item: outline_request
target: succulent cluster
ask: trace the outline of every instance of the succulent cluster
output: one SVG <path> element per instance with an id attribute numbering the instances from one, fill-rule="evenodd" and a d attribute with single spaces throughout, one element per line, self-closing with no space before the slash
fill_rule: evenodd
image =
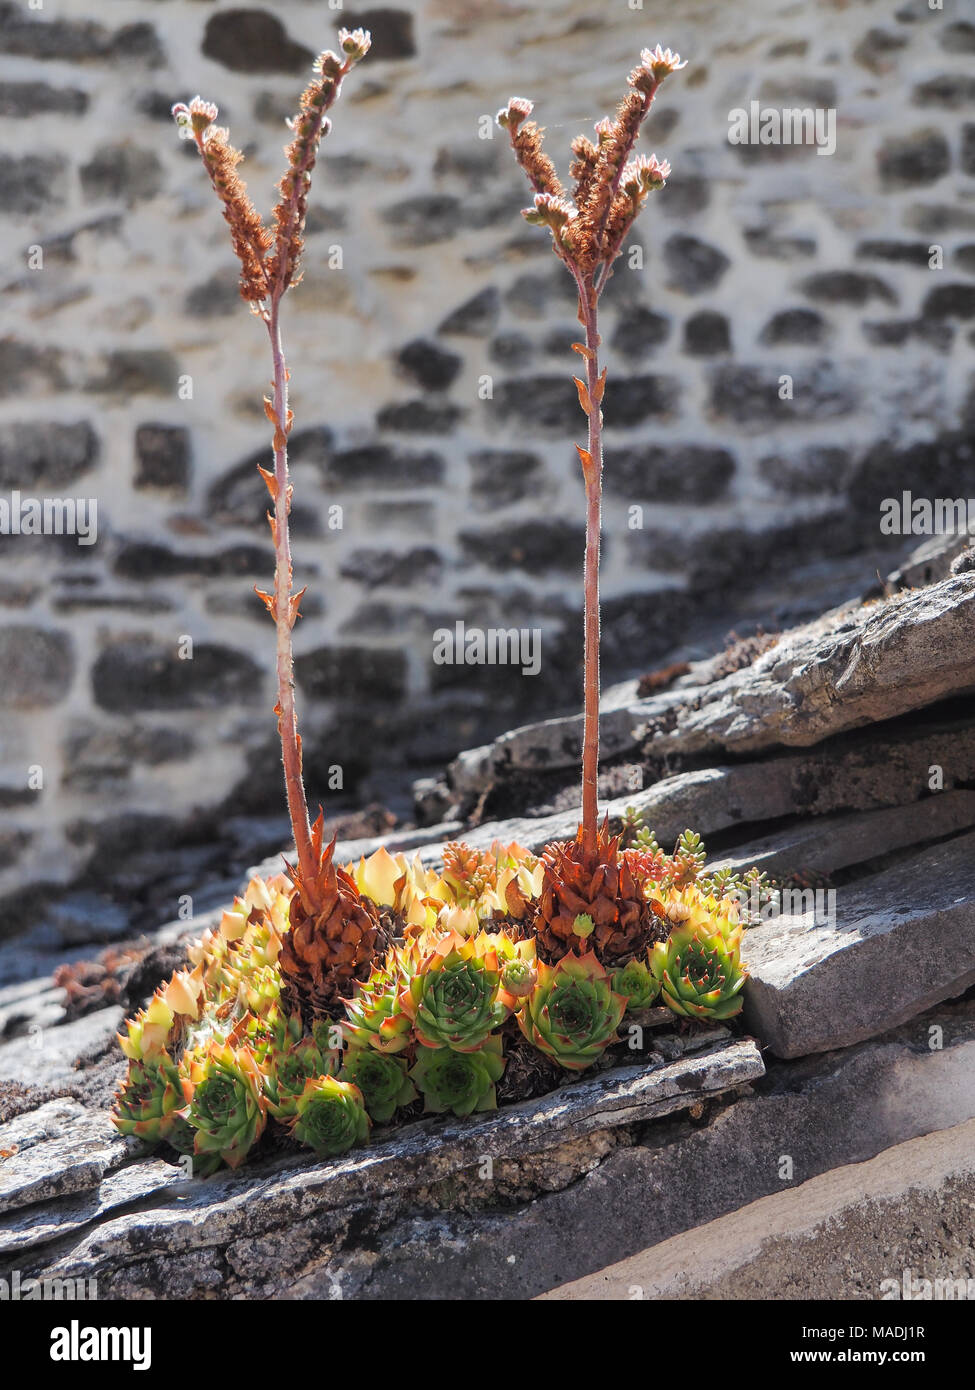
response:
<path id="1" fill-rule="evenodd" d="M 407 1111 L 464 1115 L 495 1108 L 508 1045 L 528 1046 L 570 1075 L 594 1065 L 616 1041 L 623 1016 L 659 1002 L 686 1020 L 727 1019 L 739 1011 L 744 978 L 740 955 L 742 928 L 736 898 L 708 891 L 699 839 L 685 832 L 672 856 L 659 856 L 630 816 L 621 837 L 601 828 L 594 857 L 577 841 L 547 846 L 539 859 L 518 845 L 495 844 L 487 852 L 449 843 L 439 870 L 382 849 L 352 865 L 334 864 L 334 843 L 323 852 L 318 914 L 305 908 L 300 873 L 253 880 L 215 926 L 189 948 L 189 961 L 128 1024 L 120 1042 L 130 1066 L 112 1117 L 123 1134 L 191 1156 L 195 1176 L 242 1163 L 269 1126 L 326 1156 L 338 1155 Z"/>

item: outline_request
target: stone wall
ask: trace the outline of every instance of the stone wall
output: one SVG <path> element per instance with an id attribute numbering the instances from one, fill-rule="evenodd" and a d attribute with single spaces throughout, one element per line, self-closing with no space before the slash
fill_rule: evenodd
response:
<path id="1" fill-rule="evenodd" d="M 0 371 L 0 496 L 96 498 L 98 540 L 0 535 L 0 894 L 9 912 L 24 882 L 70 882 L 87 864 L 117 889 L 135 852 L 208 833 L 214 814 L 277 815 L 283 808 L 272 718 L 272 633 L 251 585 L 270 579 L 272 560 L 257 469 L 269 446 L 260 401 L 269 370 L 263 337 L 239 304 L 225 227 L 192 149 L 178 141 L 168 108 L 198 92 L 220 103 L 260 207 L 269 207 L 286 128 L 312 59 L 338 24 L 370 26 L 376 47 L 342 97 L 312 196 L 304 283 L 286 306 L 294 393 L 297 575 L 310 586 L 297 636 L 299 685 L 311 795 L 328 795 L 329 769 L 342 766 L 345 792 L 374 793 L 373 766 L 433 764 L 526 716 L 571 708 L 579 693 L 582 494 L 572 437 L 581 437 L 568 348 L 576 333 L 569 283 L 541 232 L 519 220 L 526 188 L 489 116 L 513 92 L 533 97 L 562 167 L 571 136 L 611 110 L 640 47 L 661 39 L 690 60 L 665 89 L 644 138 L 676 171 L 643 219 L 607 295 L 605 658 L 612 675 L 641 670 L 684 639 L 694 614 L 769 569 L 877 545 L 879 500 L 906 487 L 933 496 L 975 495 L 970 352 L 975 301 L 975 25 L 968 5 L 829 0 L 798 6 L 783 0 L 586 1 L 418 0 L 383 9 L 288 0 L 263 9 L 215 0 L 46 0 L 0 3 L 0 234 L 4 271 Z M 541 672 L 433 663 L 433 631 L 458 622 L 542 629 Z M 836 108 L 836 149 L 728 143 L 729 111 L 750 104 Z"/>

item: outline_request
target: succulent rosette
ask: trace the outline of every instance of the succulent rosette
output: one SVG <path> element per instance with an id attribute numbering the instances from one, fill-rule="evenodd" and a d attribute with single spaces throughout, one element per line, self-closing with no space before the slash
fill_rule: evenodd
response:
<path id="1" fill-rule="evenodd" d="M 615 992 L 625 997 L 627 1001 L 627 1009 L 633 1011 L 648 1008 L 654 1003 L 660 993 L 660 983 L 653 974 L 647 962 L 642 959 L 634 959 L 622 968 L 615 971 L 612 977 L 612 986 Z"/>
<path id="2" fill-rule="evenodd" d="M 416 1039 L 427 1048 L 450 1048 L 470 1053 L 482 1047 L 488 1038 L 506 1019 L 508 1010 L 500 997 L 501 970 L 496 949 L 491 944 L 461 937 L 454 932 L 437 941 L 425 955 L 418 970 L 401 996 L 402 1008 L 411 1018 Z"/>
<path id="3" fill-rule="evenodd" d="M 382 964 L 374 968 L 368 980 L 358 987 L 353 998 L 344 1002 L 346 1017 L 341 1026 L 350 1047 L 367 1046 L 381 1052 L 392 1054 L 402 1051 L 410 1045 L 412 1038 L 412 1021 L 401 1001 L 402 994 L 407 989 L 419 962 L 419 949 L 415 939 L 403 946 L 390 948 Z"/>
<path id="4" fill-rule="evenodd" d="M 403 1058 L 382 1053 L 370 1048 L 350 1049 L 344 1057 L 340 1078 L 357 1086 L 362 1095 L 367 1113 L 374 1123 L 387 1123 L 399 1108 L 408 1105 L 417 1098 L 417 1092 L 407 1073 L 407 1063 Z"/>
<path id="5" fill-rule="evenodd" d="M 495 1084 L 503 1073 L 505 1065 L 500 1037 L 492 1035 L 478 1051 L 462 1052 L 447 1048 L 419 1048 L 416 1062 L 409 1073 L 423 1094 L 425 1111 L 432 1113 L 451 1112 L 460 1118 L 475 1112 L 497 1108 Z"/>
<path id="6" fill-rule="evenodd" d="M 291 1119 L 295 1114 L 297 1101 L 308 1080 L 327 1075 L 334 1075 L 338 1068 L 338 1055 L 333 1052 L 323 1052 L 313 1038 L 303 1038 L 283 1051 L 272 1051 L 269 1055 L 264 1086 L 270 1112 L 277 1120 Z"/>
<path id="7" fill-rule="evenodd" d="M 187 1106 L 184 1116 L 195 1131 L 194 1152 L 198 1156 L 217 1155 L 232 1168 L 238 1167 L 264 1130 L 267 1118 L 267 1101 L 264 1093 L 262 1073 L 252 1052 L 245 1046 L 234 1048 L 230 1044 L 212 1041 L 205 1052 L 185 1055 L 180 1070 L 183 1091 Z"/>
<path id="8" fill-rule="evenodd" d="M 580 1071 L 591 1065 L 611 1043 L 618 1041 L 617 1030 L 627 1005 L 627 998 L 613 990 L 609 975 L 593 953 L 580 956 L 566 955 L 553 968 L 539 961 L 537 985 L 516 1017 L 522 1033 L 530 1043 L 566 1069 Z"/>
<path id="9" fill-rule="evenodd" d="M 370 1121 L 360 1089 L 353 1083 L 330 1076 L 308 1079 L 296 1103 L 292 1124 L 294 1137 L 311 1148 L 321 1157 L 336 1156 L 367 1140 L 370 1132 Z"/>
<path id="10" fill-rule="evenodd" d="M 184 1102 L 177 1068 L 167 1054 L 163 1053 L 150 1061 L 131 1061 L 125 1084 L 116 1098 L 112 1121 L 122 1135 L 140 1139 L 149 1144 L 155 1144 L 170 1138 Z"/>
<path id="11" fill-rule="evenodd" d="M 720 925 L 709 927 L 689 917 L 674 927 L 665 943 L 655 943 L 652 954 L 652 971 L 661 985 L 661 1001 L 679 1015 L 690 1018 L 723 1020 L 738 1014 L 743 1004 L 741 993 L 747 976 L 740 959 L 741 926 L 723 932 Z"/>

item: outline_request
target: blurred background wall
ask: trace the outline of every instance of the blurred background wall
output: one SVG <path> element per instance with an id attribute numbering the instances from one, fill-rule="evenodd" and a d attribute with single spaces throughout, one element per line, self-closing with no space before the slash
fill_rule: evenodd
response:
<path id="1" fill-rule="evenodd" d="M 672 161 L 673 179 L 651 202 L 608 289 L 604 659 L 609 678 L 639 673 L 692 640 L 700 615 L 729 612 L 732 594 L 777 581 L 770 623 L 803 617 L 818 564 L 879 548 L 879 500 L 908 488 L 934 496 L 975 495 L 971 358 L 975 304 L 975 14 L 958 0 L 932 11 L 927 0 L 602 0 L 406 0 L 390 9 L 284 0 L 264 8 L 209 0 L 23 0 L 0 4 L 0 238 L 4 279 L 0 339 L 0 496 L 96 498 L 97 543 L 81 547 L 74 537 L 0 535 L 0 917 L 10 929 L 51 885 L 81 882 L 96 915 L 144 887 L 178 851 L 185 875 L 205 868 L 214 838 L 236 836 L 243 853 L 286 832 L 273 718 L 273 631 L 251 586 L 270 583 L 273 565 L 256 462 L 268 460 L 266 337 L 238 300 L 225 225 L 193 148 L 178 141 L 169 106 L 199 93 L 219 103 L 259 208 L 270 209 L 291 114 L 314 58 L 340 25 L 370 27 L 375 45 L 337 105 L 310 201 L 304 283 L 287 301 L 285 331 L 293 379 L 296 579 L 310 586 L 295 642 L 310 795 L 341 806 L 328 772 L 340 766 L 345 799 L 382 799 L 402 810 L 409 777 L 525 718 L 570 709 L 580 697 L 583 495 L 573 441 L 584 433 L 572 386 L 573 291 L 543 232 L 521 221 L 527 188 L 490 116 L 513 94 L 530 96 L 564 173 L 571 136 L 613 110 L 641 47 L 661 40 L 690 61 L 664 88 L 640 146 Z M 456 623 L 542 629 L 541 672 L 434 663 L 433 631 Z M 751 103 L 836 109 L 836 149 L 729 144 L 729 113 Z"/>

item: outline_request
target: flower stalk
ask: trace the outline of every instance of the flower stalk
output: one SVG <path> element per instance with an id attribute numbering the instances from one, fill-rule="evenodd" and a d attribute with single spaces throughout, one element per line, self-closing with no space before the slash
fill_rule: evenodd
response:
<path id="1" fill-rule="evenodd" d="M 339 97 L 344 77 L 369 50 L 371 40 L 367 31 L 339 30 L 342 58 L 328 50 L 315 61 L 315 76 L 302 95 L 299 112 L 288 124 L 295 136 L 285 152 L 289 163 L 279 186 L 280 197 L 273 213 L 273 228 L 265 227 L 235 169 L 243 157 L 229 142 L 228 130 L 214 125 L 218 107 L 197 97 L 188 104 L 179 103 L 172 108 L 178 127 L 195 142 L 230 228 L 233 247 L 241 265 L 240 294 L 267 328 L 272 360 L 272 397 L 264 399 L 265 412 L 273 428 L 273 471 L 258 466 L 274 505 L 269 520 L 275 551 L 274 593 L 257 590 L 276 625 L 277 716 L 288 805 L 300 875 L 307 885 L 316 882 L 322 857 L 316 849 L 303 782 L 301 744 L 295 704 L 292 634 L 304 589 L 294 592 L 289 522 L 292 488 L 289 478 L 287 442 L 294 420 L 288 402 L 289 377 L 280 325 L 281 302 L 287 290 L 298 283 L 308 192 L 320 142 L 330 129 L 327 113 Z"/>
<path id="2" fill-rule="evenodd" d="M 607 371 L 599 365 L 598 304 L 631 227 L 651 191 L 663 187 L 670 172 L 669 164 L 652 156 L 630 157 L 659 86 L 668 74 L 684 66 L 678 55 L 658 47 L 642 51 L 640 63 L 627 77 L 630 89 L 621 102 L 614 120 L 604 119 L 595 125 L 595 142 L 582 135 L 571 143 L 575 158 L 570 171 L 576 181 L 571 200 L 567 197 L 550 158 L 542 150 L 543 131 L 529 120 L 533 103 L 514 97 L 496 118 L 508 132 L 512 149 L 534 192 L 533 206 L 522 213 L 530 223 L 549 227 L 555 253 L 573 276 L 578 292 L 578 316 L 586 341 L 572 346 L 586 361 L 585 380 L 574 377 L 581 407 L 588 420 L 587 448 L 577 447 L 583 471 L 586 500 L 586 542 L 584 568 L 584 720 L 582 774 L 582 842 L 587 853 L 595 853 L 597 847 L 600 677 L 599 668 L 600 616 L 599 579 L 602 495 L 602 404 Z"/>

